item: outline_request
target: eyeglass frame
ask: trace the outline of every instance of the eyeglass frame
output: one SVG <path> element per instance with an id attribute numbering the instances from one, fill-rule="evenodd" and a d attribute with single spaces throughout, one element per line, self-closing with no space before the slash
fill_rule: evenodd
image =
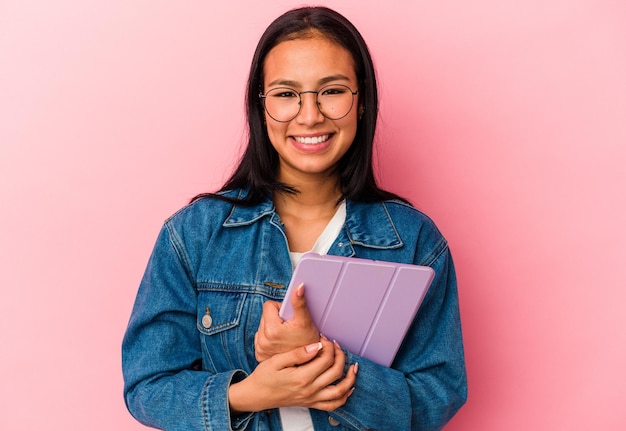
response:
<path id="1" fill-rule="evenodd" d="M 273 117 L 266 108 L 266 101 L 267 91 L 264 95 L 261 91 L 258 96 L 262 100 L 262 104 L 265 112 L 267 113 L 269 117 L 278 122 L 285 123 L 292 121 L 300 114 L 302 107 L 302 94 L 315 94 L 316 98 L 315 100 L 318 111 L 326 118 L 330 120 L 339 120 L 346 117 L 352 110 L 354 106 L 354 96 L 359 94 L 359 88 L 355 92 L 348 86 L 344 84 L 328 84 L 315 91 L 310 90 L 299 92 L 290 87 L 276 87 L 268 90 L 268 92 L 281 89 L 287 89 L 292 91 L 299 96 L 299 106 L 298 110 L 294 116 L 287 120 L 279 120 Z M 328 117 L 320 108 L 321 104 L 318 99 L 320 91 L 333 86 L 340 86 L 348 89 L 352 97 L 350 108 L 345 114 L 339 117 L 335 118 Z"/>

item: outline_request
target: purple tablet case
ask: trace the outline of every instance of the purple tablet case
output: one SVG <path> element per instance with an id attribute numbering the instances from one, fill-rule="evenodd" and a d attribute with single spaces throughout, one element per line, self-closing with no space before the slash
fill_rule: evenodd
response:
<path id="1" fill-rule="evenodd" d="M 304 283 L 306 300 L 309 311 L 320 332 L 330 339 L 338 341 L 340 345 L 351 352 L 385 366 L 390 366 L 412 322 L 434 276 L 434 271 L 429 267 L 356 258 L 309 253 L 304 255 L 295 269 L 279 313 L 285 321 L 294 316 L 291 302 L 292 292 L 300 283 Z"/>

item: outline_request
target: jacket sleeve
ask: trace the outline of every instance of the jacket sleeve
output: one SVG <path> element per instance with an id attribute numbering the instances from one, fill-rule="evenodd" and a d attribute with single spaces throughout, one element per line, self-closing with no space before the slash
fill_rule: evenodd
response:
<path id="1" fill-rule="evenodd" d="M 245 373 L 239 370 L 216 374 L 200 370 L 197 364 L 201 363 L 201 347 L 196 328 L 196 292 L 189 261 L 174 232 L 166 224 L 161 231 L 141 282 L 122 346 L 122 361 L 125 402 L 131 414 L 143 424 L 165 430 L 176 431 L 244 429 L 252 416 L 231 419 L 227 394 L 230 381 L 244 379 Z"/>
<path id="2" fill-rule="evenodd" d="M 455 272 L 447 244 L 442 239 L 444 245 L 431 264 L 436 273 L 435 277 L 399 352 L 390 368 L 376 364 L 366 359 L 348 353 L 347 363 L 359 362 L 359 368 L 354 392 L 344 406 L 332 413 L 335 418 L 355 430 L 375 429 L 380 430 L 440 430 L 467 400 L 467 386 Z"/>

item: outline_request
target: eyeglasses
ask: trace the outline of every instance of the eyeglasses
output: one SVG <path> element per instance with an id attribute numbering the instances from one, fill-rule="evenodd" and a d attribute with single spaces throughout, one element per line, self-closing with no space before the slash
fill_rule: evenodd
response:
<path id="1" fill-rule="evenodd" d="M 263 102 L 264 109 L 271 118 L 279 122 L 288 122 L 297 117 L 301 110 L 302 106 L 302 100 L 301 96 L 308 93 L 315 94 L 316 98 L 316 104 L 321 114 L 325 117 L 331 120 L 338 120 L 348 115 L 353 106 L 354 100 L 354 96 L 358 94 L 358 91 L 353 91 L 347 86 L 340 84 L 334 84 L 323 87 L 317 91 L 307 91 L 299 92 L 291 88 L 285 87 L 274 88 L 263 94 L 258 94 Z"/>

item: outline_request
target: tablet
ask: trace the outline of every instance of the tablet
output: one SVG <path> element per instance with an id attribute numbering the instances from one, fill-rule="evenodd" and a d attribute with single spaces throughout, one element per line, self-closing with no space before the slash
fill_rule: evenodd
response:
<path id="1" fill-rule="evenodd" d="M 305 287 L 305 296 L 310 314 L 321 333 L 356 355 L 364 357 L 382 365 L 390 366 L 420 306 L 434 276 L 434 270 L 429 267 L 349 257 L 344 257 L 307 253 L 301 259 L 294 271 L 279 313 L 282 319 L 287 320 L 294 316 L 291 300 L 293 290 L 302 282 Z"/>

